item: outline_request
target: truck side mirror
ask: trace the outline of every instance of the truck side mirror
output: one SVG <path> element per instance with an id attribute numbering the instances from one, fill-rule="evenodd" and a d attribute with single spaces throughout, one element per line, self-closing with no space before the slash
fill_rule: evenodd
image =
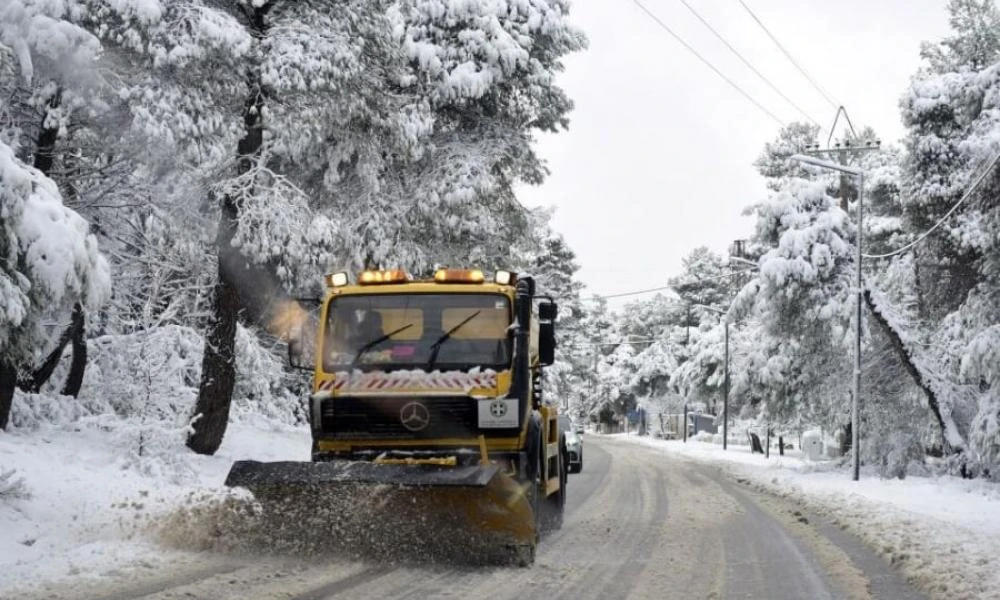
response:
<path id="1" fill-rule="evenodd" d="M 540 303 L 538 307 L 539 319 L 542 321 L 553 321 L 557 318 L 558 312 L 558 305 L 554 302 L 549 301 L 549 302 Z"/>
<path id="2" fill-rule="evenodd" d="M 551 321 L 539 323 L 539 363 L 543 366 L 549 366 L 554 364 L 556 343 L 555 334 L 555 324 Z"/>
<path id="3" fill-rule="evenodd" d="M 301 331 L 297 331 L 288 341 L 288 362 L 291 367 L 298 369 L 306 369 L 311 370 L 311 365 L 307 365 L 303 349 L 303 344 L 301 338 Z"/>
<path id="4" fill-rule="evenodd" d="M 318 320 L 318 309 L 321 303 L 320 298 L 284 298 L 279 301 L 272 310 L 272 326 L 278 330 L 281 338 L 287 341 L 288 363 L 292 368 L 313 372 L 316 353 L 315 342 L 316 333 L 319 327 Z"/>

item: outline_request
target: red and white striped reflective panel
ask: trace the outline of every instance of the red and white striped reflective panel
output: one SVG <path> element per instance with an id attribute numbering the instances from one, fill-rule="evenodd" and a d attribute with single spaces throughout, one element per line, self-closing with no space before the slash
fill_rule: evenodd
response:
<path id="1" fill-rule="evenodd" d="M 480 373 L 474 374 L 459 372 L 451 372 L 423 374 L 416 374 L 412 372 L 390 373 L 371 372 L 360 374 L 337 373 L 335 379 L 325 380 L 319 384 L 319 390 L 324 391 L 338 390 L 369 391 L 392 390 L 465 390 L 472 389 L 493 388 L 497 386 L 497 373 Z"/>

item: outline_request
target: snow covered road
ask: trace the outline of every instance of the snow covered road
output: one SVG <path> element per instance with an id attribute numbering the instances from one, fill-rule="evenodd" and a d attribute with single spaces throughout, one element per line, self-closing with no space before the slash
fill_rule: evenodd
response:
<path id="1" fill-rule="evenodd" d="M 760 494 L 723 477 L 714 467 L 671 457 L 637 445 L 590 435 L 585 442 L 585 470 L 570 479 L 566 522 L 562 530 L 543 539 L 536 564 L 528 569 L 425 563 L 392 564 L 370 559 L 359 561 L 330 556 L 308 562 L 292 557 L 239 557 L 216 553 L 182 553 L 153 570 L 129 571 L 92 584 L 50 587 L 38 598 L 165 599 L 281 598 L 286 599 L 357 598 L 564 598 L 573 600 L 615 598 L 917 598 L 885 564 L 839 531 L 820 527 L 783 500 Z"/>

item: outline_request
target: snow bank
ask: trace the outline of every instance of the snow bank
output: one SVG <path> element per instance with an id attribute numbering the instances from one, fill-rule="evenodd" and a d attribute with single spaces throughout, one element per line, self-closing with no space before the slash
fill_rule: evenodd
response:
<path id="1" fill-rule="evenodd" d="M 217 494 L 234 459 L 280 460 L 309 460 L 309 430 L 273 423 L 267 428 L 233 423 L 218 453 L 210 458 L 186 452 L 168 458 L 156 455 L 139 457 L 122 452 L 117 439 L 94 422 L 57 427 L 46 426 L 30 431 L 0 432 L 0 473 L 11 473 L 7 478 L 0 477 L 0 490 L 6 480 L 9 493 L 0 494 L 0 590 L 11 590 L 73 578 L 96 580 L 130 568 L 154 569 L 175 559 L 181 553 L 158 546 L 148 534 L 150 525 L 189 501 L 191 497 Z"/>
<path id="2" fill-rule="evenodd" d="M 749 447 L 730 444 L 727 452 L 714 443 L 670 441 L 620 434 L 612 437 L 653 448 L 664 453 L 719 465 L 745 483 L 800 503 L 860 538 L 898 569 L 914 584 L 933 598 L 968 599 L 994 597 L 1000 592 L 1000 486 L 983 480 L 964 480 L 951 477 L 909 477 L 905 480 L 876 478 L 871 472 L 863 472 L 860 482 L 851 482 L 849 472 L 832 462 L 812 463 L 804 460 L 800 452 L 787 452 L 783 458 L 772 451 L 770 459 L 749 452 Z"/>

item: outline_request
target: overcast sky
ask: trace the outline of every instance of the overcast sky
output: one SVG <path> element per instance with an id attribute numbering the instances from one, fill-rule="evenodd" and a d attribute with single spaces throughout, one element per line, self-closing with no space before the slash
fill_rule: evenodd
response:
<path id="1" fill-rule="evenodd" d="M 750 236 L 752 220 L 741 215 L 743 208 L 765 196 L 764 184 L 752 165 L 766 142 L 775 138 L 779 125 L 728 85 L 649 18 L 632 0 L 575 0 L 571 13 L 572 21 L 589 35 L 590 49 L 568 58 L 560 82 L 576 103 L 569 131 L 540 139 L 539 150 L 553 172 L 544 185 L 519 191 L 525 205 L 557 206 L 554 224 L 577 253 L 581 277 L 591 293 L 612 294 L 662 285 L 681 270 L 681 258 L 700 244 L 724 253 L 732 240 Z M 941 39 L 948 31 L 946 0 L 743 0 L 833 100 L 844 105 L 857 129 L 871 124 L 886 142 L 898 141 L 903 134 L 897 103 L 919 63 L 920 41 Z M 736 0 L 687 0 L 723 37 L 797 105 L 827 129 L 836 111 L 799 73 Z M 784 122 L 805 119 L 796 110 L 759 80 L 678 0 L 641 0 L 644 5 L 731 79 Z"/>

